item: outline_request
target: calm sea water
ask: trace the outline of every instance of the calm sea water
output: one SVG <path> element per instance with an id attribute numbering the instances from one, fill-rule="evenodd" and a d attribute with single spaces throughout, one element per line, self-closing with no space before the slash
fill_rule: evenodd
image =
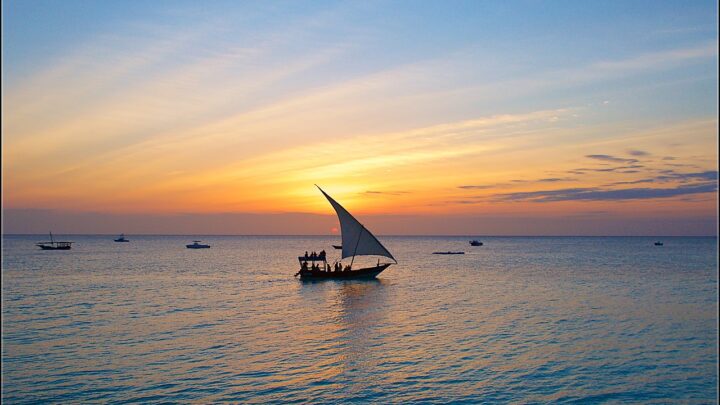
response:
<path id="1" fill-rule="evenodd" d="M 131 243 L 113 243 L 109 236 L 72 236 L 76 243 L 71 251 L 41 251 L 32 245 L 41 236 L 6 236 L 3 241 L 3 296 L 2 395 L 5 403 L 76 402 L 316 402 L 438 403 L 457 402 L 679 402 L 716 403 L 718 385 L 717 238 L 663 238 L 665 246 L 655 247 L 651 238 L 485 237 L 483 247 L 470 247 L 464 237 L 381 237 L 400 262 L 372 281 L 302 282 L 294 278 L 299 253 L 325 248 L 333 258 L 335 237 L 199 237 L 213 246 L 205 251 L 184 248 L 194 237 L 128 235 Z M 465 255 L 437 256 L 432 251 L 465 250 Z"/>

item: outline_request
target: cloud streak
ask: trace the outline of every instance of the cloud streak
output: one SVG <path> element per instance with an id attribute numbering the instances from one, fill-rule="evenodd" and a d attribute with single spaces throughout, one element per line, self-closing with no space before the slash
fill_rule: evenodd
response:
<path id="1" fill-rule="evenodd" d="M 608 185 L 622 185 L 648 183 L 662 183 L 673 182 L 686 183 L 696 181 L 718 181 L 718 171 L 709 171 L 685 173 L 678 173 L 672 170 L 662 170 L 660 175 L 649 178 L 641 179 L 630 181 L 621 181 L 612 183 Z"/>
<path id="2" fill-rule="evenodd" d="M 522 201 L 542 203 L 550 202 L 571 201 L 611 201 L 634 200 L 657 199 L 704 193 L 717 192 L 717 182 L 706 182 L 701 184 L 689 185 L 683 185 L 672 188 L 639 188 L 619 189 L 615 190 L 598 188 L 571 188 L 543 191 L 525 192 L 498 194 L 491 197 L 494 201 L 502 201 L 506 202 L 515 201 Z"/>
<path id="3" fill-rule="evenodd" d="M 589 155 L 584 156 L 591 159 L 592 159 L 610 162 L 623 163 L 636 163 L 639 161 L 636 159 L 621 158 L 609 155 L 603 154 L 593 154 Z"/>

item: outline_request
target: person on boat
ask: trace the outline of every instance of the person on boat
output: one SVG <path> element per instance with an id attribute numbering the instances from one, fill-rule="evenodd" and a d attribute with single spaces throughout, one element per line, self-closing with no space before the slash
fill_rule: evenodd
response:
<path id="1" fill-rule="evenodd" d="M 348 266 L 345 266 L 344 271 L 351 271 L 351 269 L 350 265 L 346 265 Z"/>
<path id="2" fill-rule="evenodd" d="M 302 262 L 301 271 L 307 271 L 308 269 L 308 265 L 307 261 Z"/>
<path id="3" fill-rule="evenodd" d="M 335 268 L 335 272 L 339 272 L 340 271 L 342 267 L 341 263 L 337 262 L 336 261 Z"/>
<path id="4" fill-rule="evenodd" d="M 324 259 L 326 257 L 326 253 L 323 249 L 319 254 L 319 258 L 322 259 Z"/>
<path id="5" fill-rule="evenodd" d="M 308 260 L 309 254 L 308 256 L 308 251 L 306 251 L 304 256 L 306 260 L 307 258 Z"/>

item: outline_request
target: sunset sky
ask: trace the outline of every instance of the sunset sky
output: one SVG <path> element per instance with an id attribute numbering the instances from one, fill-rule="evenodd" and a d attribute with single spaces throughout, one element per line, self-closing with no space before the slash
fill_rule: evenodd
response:
<path id="1" fill-rule="evenodd" d="M 523 2 L 449 1 L 252 1 L 30 1 L 3 1 L 3 201 L 4 233 L 129 233 L 328 234 L 335 223 L 333 210 L 313 184 L 320 186 L 379 234 L 551 235 L 715 235 L 718 174 L 718 41 L 716 1 Z"/>

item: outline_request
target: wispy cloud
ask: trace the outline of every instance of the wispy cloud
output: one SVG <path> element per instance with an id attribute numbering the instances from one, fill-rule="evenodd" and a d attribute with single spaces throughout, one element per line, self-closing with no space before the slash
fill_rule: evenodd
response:
<path id="1" fill-rule="evenodd" d="M 696 59 L 713 57 L 717 55 L 717 42 L 713 41 L 704 44 L 683 48 L 652 52 L 621 60 L 599 62 L 593 65 L 593 68 L 601 71 L 625 71 L 659 69 Z"/>
<path id="2" fill-rule="evenodd" d="M 408 191 L 384 191 L 368 190 L 363 193 L 363 194 L 374 195 L 378 195 L 383 196 L 388 195 L 392 196 L 410 194 L 410 192 Z"/>
<path id="3" fill-rule="evenodd" d="M 632 169 L 638 169 L 646 167 L 642 165 L 633 164 L 635 165 L 616 166 L 612 167 L 588 168 L 578 168 L 566 171 L 568 172 L 566 173 L 579 175 L 586 174 L 589 172 L 597 172 L 601 173 L 606 172 L 618 172 L 625 173 Z M 631 172 L 637 172 L 636 170 Z"/>
<path id="4" fill-rule="evenodd" d="M 673 181 L 686 182 L 696 180 L 718 180 L 718 171 L 708 171 L 698 172 L 684 173 L 680 173 L 670 170 L 665 170 L 662 172 L 666 174 L 654 178 L 655 181 Z"/>
<path id="5" fill-rule="evenodd" d="M 493 189 L 512 186 L 533 184 L 538 183 L 546 183 L 567 182 L 576 181 L 578 178 L 566 177 L 554 177 L 552 178 L 528 179 L 515 179 L 508 182 L 497 183 L 493 184 L 479 185 L 464 185 L 458 186 L 458 188 L 468 190 L 472 190 Z"/>
<path id="6" fill-rule="evenodd" d="M 589 155 L 584 156 L 591 159 L 592 159 L 611 162 L 628 163 L 635 163 L 639 161 L 637 159 L 627 158 L 621 158 L 609 155 L 603 154 L 593 154 Z"/>
<path id="7" fill-rule="evenodd" d="M 548 182 L 557 182 L 570 181 L 574 181 L 578 179 L 570 177 L 566 177 L 564 178 L 545 178 L 537 180 L 537 182 L 545 183 Z"/>
<path id="8" fill-rule="evenodd" d="M 607 185 L 607 186 L 622 185 L 630 185 L 634 184 L 651 183 L 656 182 L 656 179 L 648 178 L 650 179 L 642 179 L 630 181 L 626 181 L 614 182 Z"/>
<path id="9" fill-rule="evenodd" d="M 542 191 L 497 194 L 491 197 L 494 201 L 523 201 L 543 203 L 548 202 L 571 201 L 612 201 L 635 200 L 669 198 L 679 196 L 694 194 L 716 192 L 717 188 L 717 182 L 705 182 L 705 183 L 689 185 L 682 185 L 672 188 L 640 188 L 618 189 L 614 190 L 598 188 L 572 188 Z"/>
<path id="10" fill-rule="evenodd" d="M 512 182 L 519 183 L 550 183 L 568 181 L 574 181 L 578 179 L 571 177 L 553 177 L 551 178 L 545 178 L 530 180 L 519 180 L 521 179 L 512 180 Z"/>
<path id="11" fill-rule="evenodd" d="M 497 187 L 497 185 L 460 185 L 462 186 L 458 186 L 458 188 L 463 189 L 489 189 Z"/>

